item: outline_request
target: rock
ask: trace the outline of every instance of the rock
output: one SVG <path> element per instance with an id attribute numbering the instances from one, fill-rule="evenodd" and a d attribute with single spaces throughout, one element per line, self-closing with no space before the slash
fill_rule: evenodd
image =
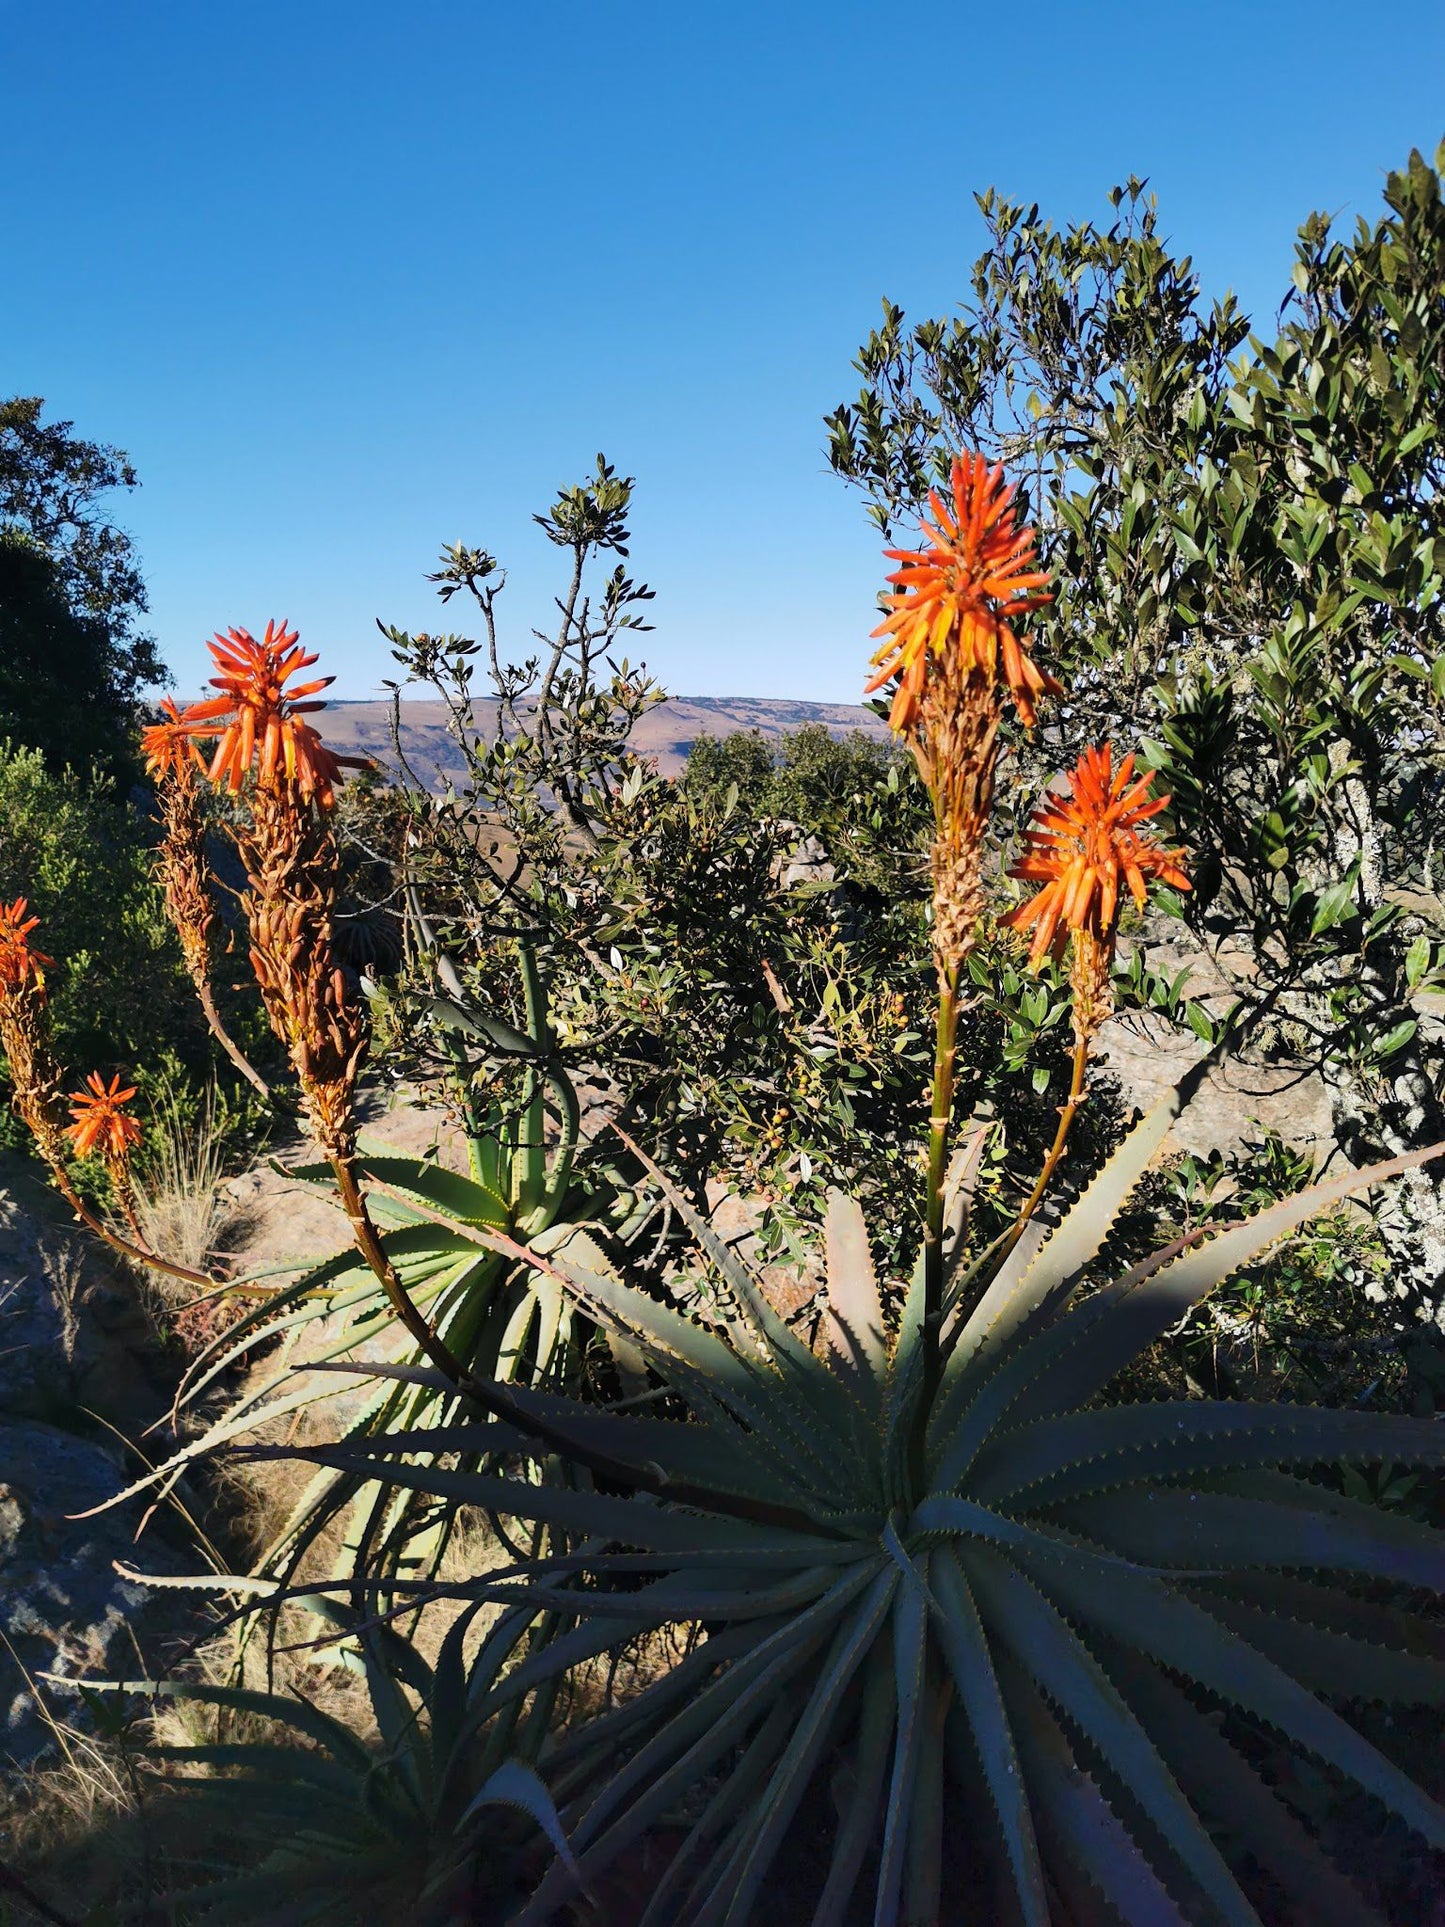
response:
<path id="1" fill-rule="evenodd" d="M 153 1670 L 165 1644 L 195 1613 L 190 1596 L 150 1590 L 119 1577 L 114 1562 L 122 1559 L 154 1572 L 182 1571 L 186 1565 L 151 1531 L 139 1556 L 134 1541 L 135 1518 L 131 1509 L 79 1521 L 72 1516 L 110 1498 L 125 1480 L 119 1451 L 34 1420 L 0 1422 L 0 1678 L 0 1768 L 26 1767 L 57 1744 L 46 1707 L 62 1722 L 81 1723 L 86 1718 L 84 1703 L 40 1677 L 48 1672 L 69 1677 L 133 1677 L 145 1667 Z"/>
<path id="2" fill-rule="evenodd" d="M 1334 1147 L 1329 1101 L 1321 1078 L 1286 1065 L 1254 1065 L 1227 1058 L 1210 1076 L 1169 1135 L 1170 1147 L 1204 1156 L 1213 1151 L 1231 1152 L 1271 1130 L 1296 1149 L 1311 1151 L 1321 1165 Z M 1206 1051 L 1199 1039 L 1161 1019 L 1134 1013 L 1111 1021 L 1101 1030 L 1097 1056 L 1118 1079 L 1126 1102 L 1147 1113 Z"/>
<path id="3" fill-rule="evenodd" d="M 97 1412 L 123 1429 L 143 1428 L 160 1408 L 162 1394 L 155 1380 L 155 1337 L 134 1282 L 112 1271 L 91 1237 L 67 1222 L 58 1201 L 16 1159 L 0 1169 L 0 1417 L 35 1417 L 67 1421 L 79 1407 Z"/>

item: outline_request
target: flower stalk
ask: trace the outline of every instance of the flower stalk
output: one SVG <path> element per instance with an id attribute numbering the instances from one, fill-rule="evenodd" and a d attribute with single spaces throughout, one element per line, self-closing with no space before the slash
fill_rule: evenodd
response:
<path id="1" fill-rule="evenodd" d="M 982 859 L 1006 696 L 1026 726 L 1034 724 L 1036 699 L 1060 688 L 1025 652 L 1012 625 L 1049 601 L 1046 574 L 1036 567 L 1036 534 L 1022 520 L 1001 470 L 975 454 L 952 460 L 948 498 L 933 490 L 922 525 L 922 548 L 886 551 L 901 566 L 888 578 L 895 586 L 867 690 L 894 684 L 890 724 L 908 744 L 934 806 L 934 834 L 930 855 L 933 909 L 932 944 L 939 990 L 924 1205 L 923 1387 L 914 1457 L 921 1466 L 923 1420 L 938 1380 L 944 1303 L 943 1230 L 962 975 L 975 944 L 984 902 Z"/>
<path id="2" fill-rule="evenodd" d="M 206 822 L 199 776 L 206 770 L 190 728 L 172 698 L 162 699 L 163 720 L 142 732 L 142 748 L 149 771 L 156 783 L 162 821 L 162 838 L 157 858 L 157 875 L 169 919 L 178 936 L 184 962 L 209 1029 L 235 1068 L 269 1104 L 275 1101 L 271 1088 L 230 1036 L 216 1005 L 210 979 L 210 943 L 214 914 L 205 844 Z"/>

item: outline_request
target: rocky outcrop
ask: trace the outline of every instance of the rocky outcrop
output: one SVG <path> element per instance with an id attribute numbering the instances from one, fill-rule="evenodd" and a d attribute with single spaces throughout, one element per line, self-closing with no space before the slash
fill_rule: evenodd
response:
<path id="1" fill-rule="evenodd" d="M 108 1500 L 125 1480 L 119 1451 L 39 1421 L 0 1421 L 0 1719 L 0 1771 L 27 1766 L 54 1748 L 54 1721 L 73 1722 L 78 1712 L 76 1698 L 46 1677 L 132 1677 L 151 1670 L 191 1610 L 175 1595 L 141 1588 L 118 1575 L 115 1562 L 136 1561 L 133 1516 L 120 1512 L 80 1520 L 72 1516 Z M 151 1572 L 181 1569 L 160 1540 L 148 1536 L 141 1564 Z"/>
<path id="2" fill-rule="evenodd" d="M 134 1282 L 112 1272 L 93 1243 L 68 1225 L 56 1200 L 18 1160 L 0 1166 L 0 1639 L 0 1770 L 32 1763 L 56 1744 L 50 1714 L 71 1721 L 78 1713 L 73 1695 L 54 1696 L 43 1675 L 135 1673 L 154 1659 L 157 1641 L 190 1611 L 171 1595 L 150 1593 L 118 1577 L 116 1559 L 136 1559 L 134 1509 L 84 1520 L 73 1516 L 105 1501 L 127 1482 L 122 1449 L 105 1438 L 104 1423 L 134 1437 L 155 1417 L 167 1398 L 165 1363 Z M 158 1573 L 182 1569 L 153 1530 L 138 1563 Z"/>

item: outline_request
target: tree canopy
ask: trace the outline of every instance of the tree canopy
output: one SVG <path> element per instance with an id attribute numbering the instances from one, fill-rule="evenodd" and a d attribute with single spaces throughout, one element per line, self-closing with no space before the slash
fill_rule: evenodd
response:
<path id="1" fill-rule="evenodd" d="M 43 420 L 43 399 L 19 397 L 0 403 L 0 732 L 39 748 L 53 764 L 123 763 L 128 753 L 128 735 L 142 693 L 167 679 L 152 638 L 137 626 L 147 609 L 147 597 L 132 539 L 108 517 L 102 498 L 137 486 L 136 472 L 122 451 L 75 436 L 72 422 Z"/>

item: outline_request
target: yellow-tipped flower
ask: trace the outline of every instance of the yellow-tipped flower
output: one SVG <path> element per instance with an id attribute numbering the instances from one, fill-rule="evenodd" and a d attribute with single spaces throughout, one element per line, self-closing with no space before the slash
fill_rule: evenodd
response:
<path id="1" fill-rule="evenodd" d="M 53 964 L 53 959 L 31 947 L 28 938 L 41 920 L 36 916 L 27 916 L 28 902 L 22 895 L 8 905 L 0 901 L 0 988 L 18 990 L 31 986 L 42 990 L 44 967 Z"/>
<path id="2" fill-rule="evenodd" d="M 934 490 L 928 498 L 933 520 L 922 519 L 925 548 L 884 552 L 902 566 L 888 578 L 898 587 L 889 616 L 873 633 L 888 637 L 873 656 L 874 673 L 866 694 L 898 679 L 890 720 L 893 730 L 905 735 L 916 725 L 931 665 L 943 664 L 952 653 L 961 672 L 976 671 L 992 683 L 1000 671 L 1024 723 L 1033 725 L 1037 696 L 1061 692 L 1059 684 L 1037 666 L 1022 648 L 1011 624 L 1053 598 L 1043 590 L 1048 576 L 1036 568 L 1036 532 L 1021 523 L 1014 506 L 1015 489 L 1004 481 L 1001 466 L 990 469 L 981 454 L 953 458 L 950 505 Z"/>
<path id="3" fill-rule="evenodd" d="M 1008 873 L 1015 878 L 1043 882 L 1044 888 L 1001 920 L 1018 931 L 1034 930 L 1029 962 L 1036 969 L 1046 955 L 1061 956 L 1071 933 L 1087 932 L 1100 942 L 1111 944 L 1117 921 L 1121 880 L 1142 910 L 1149 879 L 1188 891 L 1182 851 L 1166 851 L 1139 827 L 1169 805 L 1169 795 L 1150 798 L 1151 776 L 1132 781 L 1136 758 L 1129 752 L 1114 771 L 1110 745 L 1086 749 L 1067 778 L 1068 794 L 1050 797 L 1035 813 L 1026 835 L 1024 854 Z"/>
<path id="4" fill-rule="evenodd" d="M 142 1137 L 141 1126 L 125 1108 L 136 1095 L 135 1087 L 122 1088 L 119 1074 L 113 1076 L 108 1087 L 100 1072 L 91 1072 L 86 1079 L 87 1088 L 71 1094 L 70 1113 L 74 1121 L 65 1129 L 79 1157 L 102 1156 L 108 1164 L 123 1162 Z"/>
<path id="5" fill-rule="evenodd" d="M 1150 880 L 1188 891 L 1182 851 L 1163 850 L 1141 826 L 1169 804 L 1168 795 L 1150 799 L 1151 776 L 1134 779 L 1135 756 L 1127 754 L 1115 771 L 1110 745 L 1086 749 L 1067 778 L 1068 794 L 1051 796 L 1036 812 L 1026 836 L 1024 853 L 1009 875 L 1044 884 L 1034 897 L 1001 919 L 1010 928 L 1033 932 L 1029 963 L 1036 969 L 1049 954 L 1059 958 L 1072 937 L 1071 983 L 1074 1033 L 1084 1047 L 1113 1009 L 1111 978 L 1122 882 L 1142 910 Z"/>

